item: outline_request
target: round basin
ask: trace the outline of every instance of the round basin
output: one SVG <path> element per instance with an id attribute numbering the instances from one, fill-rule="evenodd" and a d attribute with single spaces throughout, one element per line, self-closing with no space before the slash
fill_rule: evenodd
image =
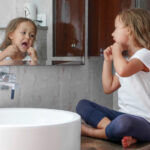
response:
<path id="1" fill-rule="evenodd" d="M 51 109 L 29 108 L 0 108 L 0 150 L 80 150 L 81 134 L 81 120 L 79 115 L 75 113 L 68 111 L 59 110 Z"/>

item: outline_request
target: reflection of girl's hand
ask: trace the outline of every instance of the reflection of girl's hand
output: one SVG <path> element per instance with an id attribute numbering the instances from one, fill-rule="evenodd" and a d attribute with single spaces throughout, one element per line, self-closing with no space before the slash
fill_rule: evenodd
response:
<path id="1" fill-rule="evenodd" d="M 17 46 L 15 45 L 9 45 L 6 49 L 5 51 L 7 56 L 7 57 L 11 57 L 12 59 L 16 57 L 18 54 L 19 52 L 20 54 L 20 52 Z"/>
<path id="2" fill-rule="evenodd" d="M 38 59 L 36 50 L 32 47 L 30 47 L 27 51 L 28 54 L 31 58 L 30 65 L 37 65 L 37 63 Z"/>
<path id="3" fill-rule="evenodd" d="M 24 53 L 20 51 L 18 47 L 15 45 L 11 45 L 9 46 L 4 50 L 6 54 L 6 56 L 11 58 L 11 59 L 19 61 L 23 59 L 24 57 Z"/>
<path id="4" fill-rule="evenodd" d="M 112 48 L 110 46 L 108 47 L 104 50 L 104 59 L 107 61 L 112 61 Z"/>

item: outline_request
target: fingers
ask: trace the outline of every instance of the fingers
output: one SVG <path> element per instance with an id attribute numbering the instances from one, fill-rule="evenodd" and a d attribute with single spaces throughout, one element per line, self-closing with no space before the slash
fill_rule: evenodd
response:
<path id="1" fill-rule="evenodd" d="M 119 43 L 114 43 L 112 46 L 112 51 L 118 51 L 122 52 L 126 49 Z"/>
<path id="2" fill-rule="evenodd" d="M 27 52 L 29 56 L 36 55 L 36 51 L 33 47 L 29 47 L 31 48 L 27 49 Z"/>
<path id="3" fill-rule="evenodd" d="M 104 51 L 104 59 L 110 61 L 112 61 L 112 47 L 111 46 L 107 47 Z"/>
<path id="4" fill-rule="evenodd" d="M 112 61 L 113 60 L 115 55 L 119 53 L 121 53 L 121 55 L 124 50 L 125 52 L 125 47 L 122 47 L 124 46 L 119 43 L 116 43 L 116 42 L 112 45 L 111 45 L 104 50 L 104 59 L 107 61 Z"/>
<path id="5" fill-rule="evenodd" d="M 110 46 L 104 50 L 104 55 L 112 55 L 112 47 Z"/>
<path id="6" fill-rule="evenodd" d="M 112 47 L 110 45 L 106 50 L 106 54 L 108 55 L 112 55 Z"/>
<path id="7" fill-rule="evenodd" d="M 31 58 L 30 65 L 36 65 L 38 60 L 37 54 L 36 50 L 32 47 L 30 47 L 27 51 L 28 54 Z"/>

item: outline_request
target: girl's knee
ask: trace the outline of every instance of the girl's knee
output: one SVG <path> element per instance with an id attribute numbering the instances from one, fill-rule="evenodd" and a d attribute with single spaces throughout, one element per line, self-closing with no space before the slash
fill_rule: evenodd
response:
<path id="1" fill-rule="evenodd" d="M 133 129 L 133 125 L 134 125 L 133 123 L 134 121 L 132 117 L 132 116 L 125 114 L 119 116 L 111 122 L 107 127 L 106 130 L 107 136 L 111 139 L 117 139 L 117 140 L 122 138 L 123 136 L 128 135 L 131 130 Z"/>
<path id="2" fill-rule="evenodd" d="M 132 115 L 124 114 L 122 115 L 121 115 L 117 118 L 118 120 L 116 121 L 120 124 L 120 128 L 123 129 L 129 129 L 133 126 L 134 122 L 134 117 Z"/>
<path id="3" fill-rule="evenodd" d="M 118 116 L 116 121 L 117 127 L 116 132 L 117 130 L 118 134 L 124 134 L 129 132 L 133 126 L 134 122 L 134 121 L 131 116 L 127 114 L 123 114 L 123 115 Z"/>
<path id="4" fill-rule="evenodd" d="M 83 111 L 83 110 L 86 106 L 87 105 L 89 104 L 89 100 L 83 99 L 79 101 L 76 107 L 76 112 L 80 114 L 81 110 Z"/>

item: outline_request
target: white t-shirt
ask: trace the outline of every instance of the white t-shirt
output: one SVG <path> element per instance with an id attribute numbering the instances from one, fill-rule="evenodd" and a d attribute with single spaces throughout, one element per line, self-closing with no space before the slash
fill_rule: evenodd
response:
<path id="1" fill-rule="evenodd" d="M 131 114 L 142 117 L 149 121 L 150 123 L 150 72 L 139 71 L 139 72 L 135 74 L 128 77 L 121 77 L 118 75 L 121 87 L 118 90 L 118 99 L 119 111 Z M 143 48 L 135 53 L 129 60 L 133 59 L 135 58 L 140 60 L 146 67 L 150 69 L 150 50 Z"/>

